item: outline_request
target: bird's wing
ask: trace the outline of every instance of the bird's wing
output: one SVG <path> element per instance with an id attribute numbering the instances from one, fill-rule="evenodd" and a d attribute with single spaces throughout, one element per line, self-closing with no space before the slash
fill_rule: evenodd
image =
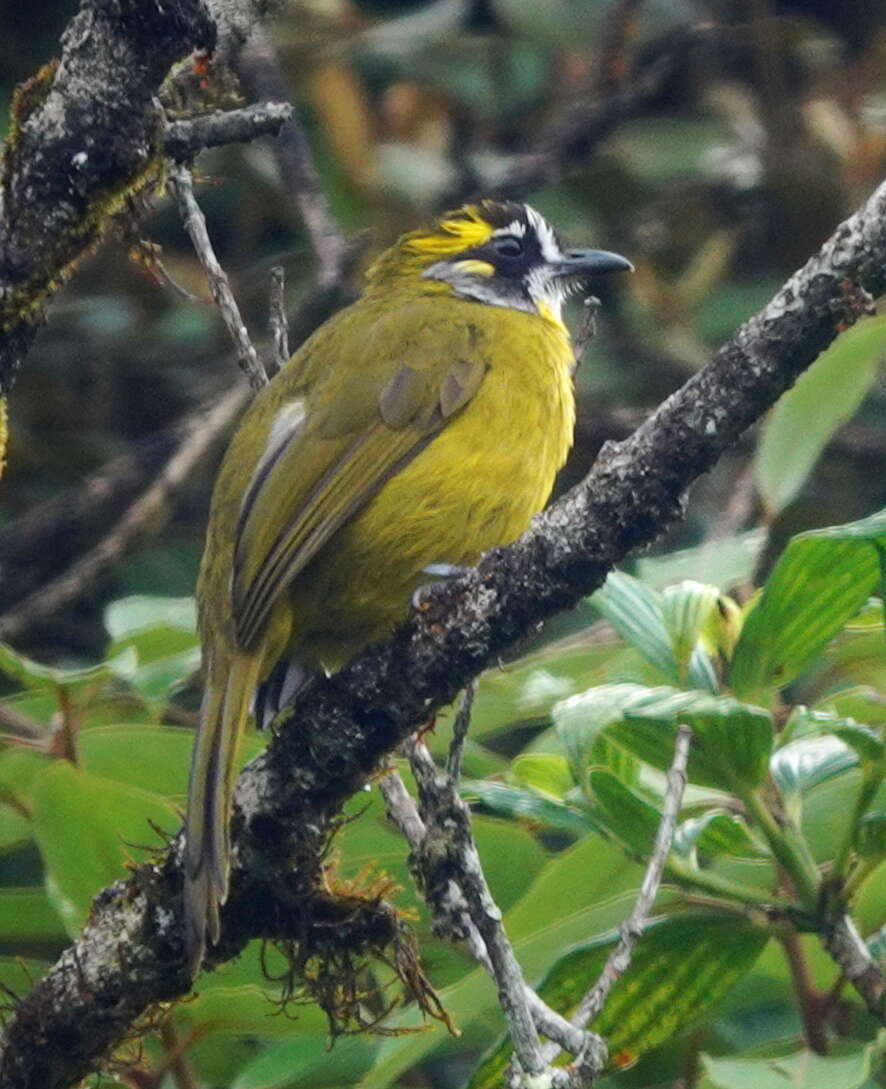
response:
<path id="1" fill-rule="evenodd" d="M 299 403 L 291 402 L 278 412 L 264 452 L 245 491 L 237 529 L 232 586 L 233 617 L 240 646 L 248 650 L 261 635 L 274 602 L 330 537 L 372 498 L 389 479 L 422 450 L 480 388 L 487 366 L 477 348 L 476 327 L 466 323 L 422 324 L 403 337 L 403 322 L 392 321 L 388 336 L 376 327 L 369 344 L 406 344 L 399 353 L 368 351 L 368 357 L 348 367 L 334 357 L 324 378 Z"/>

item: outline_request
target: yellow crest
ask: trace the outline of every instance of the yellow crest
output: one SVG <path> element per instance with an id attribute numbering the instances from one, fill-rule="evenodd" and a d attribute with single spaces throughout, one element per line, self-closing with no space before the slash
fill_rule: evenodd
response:
<path id="1" fill-rule="evenodd" d="M 481 204 L 470 204 L 448 213 L 428 227 L 415 230 L 403 235 L 393 247 L 383 253 L 368 269 L 366 275 L 369 282 L 392 276 L 412 274 L 439 259 L 470 250 L 487 242 L 496 228 L 496 223 L 490 220 L 491 201 Z"/>
<path id="2" fill-rule="evenodd" d="M 484 215 L 482 207 L 478 205 L 466 205 L 456 211 L 447 214 L 429 229 L 420 229 L 405 235 L 402 241 L 405 247 L 413 252 L 436 256 L 443 256 L 453 254 L 482 245 L 489 240 L 495 228 Z"/>

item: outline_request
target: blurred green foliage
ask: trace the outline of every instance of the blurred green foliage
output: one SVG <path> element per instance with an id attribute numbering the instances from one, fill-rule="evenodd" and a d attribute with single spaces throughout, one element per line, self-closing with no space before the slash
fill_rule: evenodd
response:
<path id="1" fill-rule="evenodd" d="M 566 1012 L 593 980 L 633 902 L 655 829 L 676 721 L 691 721 L 696 735 L 686 799 L 655 918 L 598 1026 L 612 1036 L 613 1058 L 602 1088 L 871 1089 L 885 1082 L 873 1022 L 810 931 L 792 941 L 760 905 L 793 899 L 777 869 L 766 811 L 788 821 L 816 864 L 844 880 L 854 919 L 876 954 L 886 948 L 886 797 L 882 785 L 886 695 L 881 574 L 886 518 L 851 521 L 886 505 L 886 327 L 880 314 L 843 333 L 749 439 L 696 488 L 685 525 L 480 684 L 464 763 L 480 854 L 527 977 Z M 580 429 L 561 488 L 583 475 L 603 440 L 619 437 L 710 356 L 881 178 L 886 157 L 883 2 L 835 5 L 822 0 L 647 0 L 623 49 L 627 79 L 664 60 L 667 72 L 656 100 L 526 196 L 571 239 L 628 253 L 638 274 L 604 297 L 597 335 L 578 374 Z M 199 685 L 192 591 L 214 466 L 212 455 L 170 500 L 164 533 L 146 533 L 122 560 L 0 653 L 8 697 L 0 706 L 6 742 L 0 758 L 0 984 L 22 994 L 78 930 L 98 889 L 153 853 L 180 823 Z M 370 254 L 485 177 L 493 190 L 521 154 L 542 148 L 572 105 L 606 93 L 600 63 L 612 0 L 299 1 L 289 4 L 273 32 L 334 213 L 346 233 L 371 228 Z M 170 202 L 160 198 L 142 233 L 159 247 L 167 278 L 113 240 L 89 261 L 59 297 L 11 399 L 11 446 L 0 511 L 0 612 L 13 609 L 91 550 L 153 479 L 175 443 L 173 425 L 233 381 L 232 353 Z M 463 1035 L 449 1040 L 438 1027 L 395 1038 L 347 1037 L 328 1052 L 324 1018 L 305 1004 L 294 1021 L 276 1006 L 284 959 L 268 949 L 263 973 L 257 945 L 211 976 L 97 1084 L 183 1089 L 165 1061 L 180 1044 L 196 1085 L 242 1088 L 491 1084 L 503 1062 L 502 1025 L 493 987 L 463 951 L 436 941 L 406 866 L 406 849 L 373 790 L 354 801 L 334 847 L 344 876 L 381 868 L 403 887 L 397 904 L 413 911 L 427 969 Z M 309 243 L 275 165 L 270 142 L 204 154 L 199 198 L 256 340 L 266 335 L 268 269 L 284 264 L 289 309 L 296 318 L 314 283 Z M 52 56 L 75 3 L 62 0 L 5 15 L 0 42 L 0 122 L 13 86 Z M 829 1043 L 826 1057 L 809 1050 L 809 1008 Z M 442 753 L 448 733 L 445 715 L 431 744 Z M 402 1008 L 393 1023 L 414 1026 L 415 1010 Z M 244 761 L 262 744 L 247 737 Z M 798 994 L 798 963 L 810 978 Z"/>

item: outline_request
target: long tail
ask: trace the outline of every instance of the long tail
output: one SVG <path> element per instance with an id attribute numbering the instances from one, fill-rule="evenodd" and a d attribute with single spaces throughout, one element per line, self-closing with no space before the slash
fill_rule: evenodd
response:
<path id="1" fill-rule="evenodd" d="M 213 945 L 218 941 L 220 930 L 220 909 L 227 899 L 230 855 L 230 808 L 236 752 L 258 678 L 261 653 L 240 653 L 209 661 L 207 673 L 207 683 L 200 714 L 200 723 L 192 758 L 185 832 L 185 873 L 184 896 L 186 954 L 192 977 L 199 969 L 208 939 Z"/>

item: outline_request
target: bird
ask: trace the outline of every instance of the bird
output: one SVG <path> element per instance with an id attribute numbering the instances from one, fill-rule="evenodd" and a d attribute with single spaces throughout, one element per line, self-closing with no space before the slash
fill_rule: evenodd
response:
<path id="1" fill-rule="evenodd" d="M 205 685 L 191 767 L 184 837 L 184 946 L 190 974 L 198 972 L 208 943 L 217 944 L 229 880 L 231 795 L 239 737 L 252 713 L 261 728 L 269 725 L 311 679 L 337 670 L 358 651 L 383 636 L 408 614 L 414 596 L 437 572 L 473 566 L 488 549 L 515 541 L 546 503 L 573 441 L 575 356 L 562 313 L 563 301 L 597 275 L 632 269 L 629 260 L 604 250 L 566 248 L 549 222 L 527 203 L 485 200 L 467 204 L 403 235 L 367 269 L 362 296 L 321 325 L 256 397 L 244 414 L 225 453 L 213 493 L 196 593 Z"/>

